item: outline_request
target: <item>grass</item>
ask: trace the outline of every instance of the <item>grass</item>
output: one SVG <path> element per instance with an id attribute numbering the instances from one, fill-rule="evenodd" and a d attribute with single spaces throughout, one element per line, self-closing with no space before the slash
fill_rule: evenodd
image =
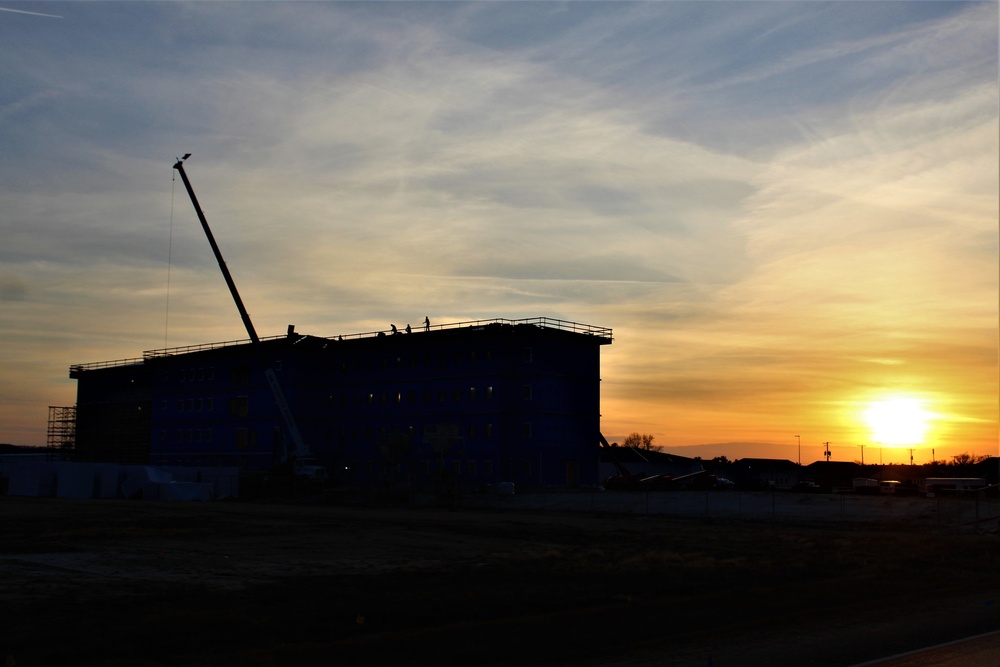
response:
<path id="1" fill-rule="evenodd" d="M 588 664 L 643 648 L 671 651 L 739 637 L 782 635 L 853 617 L 879 617 L 878 604 L 898 611 L 923 603 L 931 594 L 944 598 L 1000 590 L 1000 540 L 995 536 L 936 535 L 911 529 L 670 519 L 522 513 L 447 512 L 289 507 L 240 507 L 122 503 L 11 502 L 0 497 L 0 515 L 5 529 L 0 554 L 14 559 L 31 553 L 170 554 L 163 562 L 174 578 L 127 579 L 42 571 L 0 583 L 0 650 L 26 665 L 190 667 L 240 665 L 384 664 L 388 662 L 495 665 L 507 663 Z M 221 556 L 246 564 L 273 563 L 271 571 L 233 569 L 232 580 L 219 584 Z M 124 569 L 132 559 L 114 561 Z"/>

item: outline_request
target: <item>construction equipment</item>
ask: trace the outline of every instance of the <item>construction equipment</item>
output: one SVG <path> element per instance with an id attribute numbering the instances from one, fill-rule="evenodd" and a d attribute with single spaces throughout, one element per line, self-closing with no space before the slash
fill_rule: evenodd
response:
<path id="1" fill-rule="evenodd" d="M 292 464 L 292 469 L 296 475 L 316 479 L 326 479 L 326 470 L 310 457 L 310 452 L 300 433 L 273 368 L 262 361 L 265 367 L 264 374 L 280 413 L 286 431 L 294 446 L 294 451 L 290 457 L 285 446 L 282 451 L 281 463 L 285 465 Z M 178 158 L 173 167 L 180 175 L 227 284 L 238 309 L 244 325 L 258 355 L 263 359 L 263 355 L 261 343 L 212 232 L 184 168 L 184 162 L 192 155 L 188 152 L 183 158 Z"/>

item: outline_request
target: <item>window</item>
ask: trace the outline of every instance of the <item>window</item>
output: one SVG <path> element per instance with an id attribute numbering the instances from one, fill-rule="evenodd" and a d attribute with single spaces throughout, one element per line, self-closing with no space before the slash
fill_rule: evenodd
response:
<path id="1" fill-rule="evenodd" d="M 471 401 L 475 401 L 476 399 L 476 387 L 470 387 L 469 390 L 469 400 Z"/>
<path id="2" fill-rule="evenodd" d="M 470 424 L 468 428 L 468 436 L 471 440 L 476 438 L 477 429 L 475 424 Z"/>
<path id="3" fill-rule="evenodd" d="M 523 385 L 523 400 L 532 400 L 532 389 L 531 385 Z"/>
<path id="4" fill-rule="evenodd" d="M 477 465 L 475 461 L 469 460 L 466 464 L 466 471 L 467 475 L 474 478 L 477 473 Z"/>
<path id="5" fill-rule="evenodd" d="M 485 461 L 484 464 L 484 476 L 488 478 L 493 476 L 493 461 Z"/>
<path id="6" fill-rule="evenodd" d="M 529 439 L 532 437 L 532 425 L 529 421 L 522 424 L 522 437 Z"/>
<path id="7" fill-rule="evenodd" d="M 493 398 L 493 387 L 488 385 L 485 389 L 485 396 L 486 400 L 492 400 Z"/>
<path id="8" fill-rule="evenodd" d="M 256 431 L 252 429 L 247 429 L 241 428 L 236 430 L 236 445 L 237 449 L 242 449 L 253 448 L 256 444 Z"/>
<path id="9" fill-rule="evenodd" d="M 488 422 L 485 426 L 485 437 L 490 438 L 493 436 L 493 424 Z"/>
<path id="10" fill-rule="evenodd" d="M 241 417 L 246 417 L 248 414 L 248 396 L 240 396 L 230 400 L 230 414 Z"/>
<path id="11" fill-rule="evenodd" d="M 532 348 L 523 348 L 522 353 L 522 358 L 523 362 L 527 363 L 531 363 L 533 360 L 533 353 Z"/>
<path id="12" fill-rule="evenodd" d="M 210 398 L 205 399 L 205 410 L 208 411 L 212 411 L 214 408 L 214 400 L 212 397 L 208 397 Z"/>

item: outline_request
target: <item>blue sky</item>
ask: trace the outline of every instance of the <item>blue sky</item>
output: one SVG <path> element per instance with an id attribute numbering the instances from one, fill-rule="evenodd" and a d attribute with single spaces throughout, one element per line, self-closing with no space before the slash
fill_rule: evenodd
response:
<path id="1" fill-rule="evenodd" d="M 194 153 L 186 167 L 259 333 L 280 335 L 290 323 L 300 332 L 329 336 L 419 323 L 544 316 L 612 327 L 617 340 L 603 351 L 602 424 L 609 439 L 640 430 L 669 447 L 752 441 L 757 455 L 777 455 L 799 435 L 811 458 L 820 458 L 824 441 L 840 443 L 846 460 L 870 440 L 856 414 L 879 397 L 912 396 L 927 407 L 937 451 L 997 453 L 998 219 L 998 4 L 993 2 L 748 2 L 553 3 L 0 2 L 0 197 L 0 441 L 44 445 L 47 406 L 75 402 L 69 364 L 140 356 L 143 350 L 244 337 L 242 325 L 172 165 L 176 155 Z"/>

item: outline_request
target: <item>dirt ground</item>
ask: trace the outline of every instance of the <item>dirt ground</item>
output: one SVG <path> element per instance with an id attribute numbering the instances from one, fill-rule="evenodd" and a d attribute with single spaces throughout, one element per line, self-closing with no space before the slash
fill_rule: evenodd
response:
<path id="1" fill-rule="evenodd" d="M 886 655 L 1000 628 L 1000 537 L 889 526 L 745 520 L 735 521 L 496 509 L 438 509 L 350 504 L 329 498 L 284 502 L 165 503 L 0 497 L 0 655 L 16 666 L 121 666 L 436 665 L 552 665 L 831 666 L 857 664 Z"/>

